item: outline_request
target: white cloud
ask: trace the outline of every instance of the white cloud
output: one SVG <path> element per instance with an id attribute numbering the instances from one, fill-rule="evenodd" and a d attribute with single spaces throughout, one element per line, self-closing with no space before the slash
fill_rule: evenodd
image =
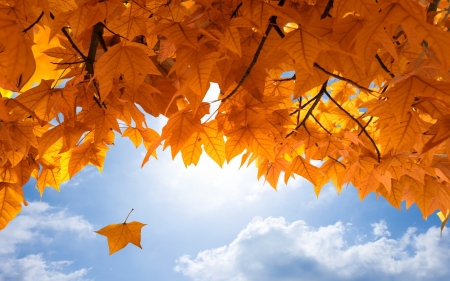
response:
<path id="1" fill-rule="evenodd" d="M 27 255 L 26 257 L 18 259 L 12 258 L 0 258 L 0 280 L 7 280 L 11 281 L 15 280 L 32 281 L 38 280 L 41 281 L 88 281 L 84 277 L 87 273 L 87 269 L 82 269 L 66 274 L 61 272 L 64 266 L 70 265 L 72 263 L 67 261 L 48 262 L 43 259 L 42 255 Z"/>
<path id="2" fill-rule="evenodd" d="M 72 263 L 68 261 L 46 261 L 41 254 L 30 254 L 18 259 L 15 253 L 18 245 L 37 243 L 51 243 L 52 239 L 44 234 L 45 231 L 52 231 L 52 233 L 70 232 L 81 237 L 94 237 L 93 228 L 91 224 L 80 216 L 70 216 L 65 209 L 52 207 L 46 203 L 32 202 L 26 207 L 24 207 L 22 213 L 11 222 L 5 229 L 0 232 L 0 281 L 6 280 L 17 281 L 39 280 L 46 281 L 82 281 L 88 270 L 82 269 L 68 273 L 63 273 L 63 267 Z"/>
<path id="3" fill-rule="evenodd" d="M 388 228 L 386 223 L 384 220 L 380 220 L 380 222 L 378 223 L 372 223 L 371 225 L 373 228 L 373 234 L 375 237 L 376 238 L 380 237 L 391 236 L 391 233 L 387 230 Z"/>
<path id="4" fill-rule="evenodd" d="M 439 229 L 433 227 L 421 234 L 416 234 L 414 228 L 409 228 L 400 239 L 390 239 L 382 237 L 372 242 L 351 245 L 345 237 L 345 233 L 350 229 L 348 225 L 344 225 L 340 222 L 316 229 L 309 226 L 303 221 L 296 221 L 290 224 L 282 218 L 274 218 L 270 217 L 265 220 L 256 217 L 245 229 L 240 232 L 235 240 L 226 246 L 200 252 L 194 259 L 186 255 L 179 258 L 175 270 L 195 280 L 210 280 L 257 281 L 272 280 L 381 280 L 447 280 L 450 273 L 448 266 L 450 259 L 450 240 L 447 234 L 440 240 Z M 388 229 L 382 228 L 384 234 Z"/>

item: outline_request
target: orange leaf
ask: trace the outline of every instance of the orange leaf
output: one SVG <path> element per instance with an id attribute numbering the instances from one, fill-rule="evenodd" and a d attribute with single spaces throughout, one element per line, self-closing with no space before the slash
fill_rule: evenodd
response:
<path id="1" fill-rule="evenodd" d="M 95 232 L 101 235 L 106 236 L 108 241 L 109 253 L 111 255 L 116 252 L 122 249 L 129 243 L 131 243 L 142 249 L 140 242 L 141 242 L 141 228 L 146 225 L 139 222 L 133 221 L 134 222 L 127 223 L 111 224 Z"/>

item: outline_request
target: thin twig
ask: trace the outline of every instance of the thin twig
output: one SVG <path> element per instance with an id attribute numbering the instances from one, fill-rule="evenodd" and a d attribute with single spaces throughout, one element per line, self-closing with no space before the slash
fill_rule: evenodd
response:
<path id="1" fill-rule="evenodd" d="M 325 8 L 324 12 L 322 14 L 320 19 L 323 19 L 327 17 L 331 17 L 330 13 L 329 13 L 332 8 L 333 8 L 334 0 L 329 0 L 326 7 Z"/>
<path id="2" fill-rule="evenodd" d="M 40 21 L 44 14 L 44 12 L 41 12 L 41 13 L 38 18 L 37 18 L 35 22 L 34 22 L 28 27 L 21 32 L 25 33 L 31 29 Z"/>
<path id="3" fill-rule="evenodd" d="M 364 133 L 369 139 L 373 145 L 376 151 L 378 160 L 378 164 L 379 162 L 380 164 L 381 156 L 380 152 L 373 139 L 368 133 L 365 129 L 365 127 L 355 118 L 340 105 L 337 101 L 333 99 L 331 95 L 325 90 L 325 93 L 332 102 L 336 104 L 336 106 L 340 109 L 346 114 L 355 122 L 357 123 Z"/>
<path id="4" fill-rule="evenodd" d="M 328 157 L 336 162 L 341 165 L 345 168 L 346 168 L 346 165 L 345 165 L 336 159 L 329 155 L 327 155 Z"/>
<path id="5" fill-rule="evenodd" d="M 243 84 L 249 75 L 251 71 L 256 63 L 259 57 L 261 51 L 265 43 L 272 28 L 272 25 L 268 25 L 268 28 L 266 29 L 265 36 L 262 38 L 260 43 L 255 53 L 252 61 L 241 79 L 237 85 L 231 92 L 229 95 L 222 99 L 222 102 L 224 102 L 236 94 L 238 90 Z"/>
<path id="6" fill-rule="evenodd" d="M 314 100 L 314 102 L 312 106 L 310 107 L 301 123 L 297 125 L 295 129 L 288 134 L 285 138 L 287 138 L 290 136 L 297 130 L 302 126 L 303 126 L 306 121 L 313 111 L 318 104 L 323 94 L 326 93 L 326 86 L 328 82 L 328 79 L 322 86 L 319 92 L 312 100 Z"/>
<path id="7" fill-rule="evenodd" d="M 358 137 L 360 136 L 370 123 L 372 121 L 373 117 L 374 116 L 371 116 L 367 123 L 365 124 L 367 125 L 364 125 L 363 129 L 359 132 Z"/>
<path id="8" fill-rule="evenodd" d="M 129 41 L 129 39 L 119 34 L 114 32 L 110 29 L 104 24 L 102 23 L 105 29 L 107 30 L 114 35 L 119 36 L 121 38 L 125 39 L 125 40 Z"/>
<path id="9" fill-rule="evenodd" d="M 71 45 L 77 53 L 81 56 L 83 60 L 86 60 L 87 58 L 76 45 L 72 39 L 70 35 L 65 28 L 64 26 L 62 29 L 62 31 L 63 33 L 68 40 Z M 54 20 L 54 16 L 50 11 L 50 16 L 52 20 Z"/>
<path id="10" fill-rule="evenodd" d="M 233 12 L 230 17 L 231 20 L 232 18 L 237 16 L 237 13 L 239 9 L 242 5 L 242 3 L 241 1 Z"/>
<path id="11" fill-rule="evenodd" d="M 260 43 L 255 53 L 252 61 L 241 79 L 238 84 L 232 91 L 229 95 L 222 99 L 222 102 L 224 102 L 230 98 L 235 94 L 236 94 L 239 88 L 240 88 L 247 78 L 252 70 L 258 59 L 262 49 L 264 45 L 273 26 L 272 24 L 269 24 L 265 32 L 265 36 L 262 38 Z M 276 16 L 272 16 L 270 20 L 271 23 L 275 22 L 276 24 Z M 278 6 L 283 6 L 285 1 L 286 0 L 280 0 L 278 4 Z"/>
<path id="12" fill-rule="evenodd" d="M 312 116 L 313 118 L 316 122 L 317 123 L 318 123 L 320 127 L 324 130 L 330 135 L 333 135 L 319 122 L 313 114 L 311 114 L 311 118 Z"/>
<path id="13" fill-rule="evenodd" d="M 285 36 L 285 35 L 279 26 L 275 23 L 274 28 L 278 35 L 282 38 L 286 37 Z"/>
<path id="14" fill-rule="evenodd" d="M 394 78 L 395 76 L 387 67 L 383 62 L 379 56 L 380 55 L 376 54 L 375 57 L 378 62 L 384 71 L 385 71 L 389 74 L 391 78 Z"/>
<path id="15" fill-rule="evenodd" d="M 299 108 L 302 109 L 309 105 L 310 103 L 314 101 L 317 96 L 315 96 L 306 103 Z M 291 116 L 295 114 L 300 110 L 298 109 L 293 112 L 289 114 L 291 115 Z"/>
<path id="16" fill-rule="evenodd" d="M 374 92 L 374 91 L 362 86 L 355 82 L 350 79 L 343 77 L 328 71 L 315 62 L 313 66 L 327 74 L 340 80 L 345 81 L 353 85 L 354 86 L 371 93 Z"/>

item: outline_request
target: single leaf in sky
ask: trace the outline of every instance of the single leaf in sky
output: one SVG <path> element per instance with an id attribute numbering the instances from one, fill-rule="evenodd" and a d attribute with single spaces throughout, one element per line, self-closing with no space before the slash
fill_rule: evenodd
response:
<path id="1" fill-rule="evenodd" d="M 111 224 L 95 232 L 99 234 L 107 237 L 108 241 L 109 253 L 110 255 L 122 249 L 129 243 L 131 243 L 142 249 L 140 242 L 141 240 L 141 228 L 146 225 L 142 223 L 134 221 L 127 224 L 125 219 L 125 222 L 117 224 Z"/>

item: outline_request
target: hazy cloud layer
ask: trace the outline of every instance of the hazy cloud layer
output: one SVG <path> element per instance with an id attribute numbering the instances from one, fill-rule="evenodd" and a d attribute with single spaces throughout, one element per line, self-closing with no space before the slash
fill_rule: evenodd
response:
<path id="1" fill-rule="evenodd" d="M 226 246 L 200 252 L 194 259 L 186 255 L 179 258 L 175 270 L 195 280 L 231 280 L 235 281 L 294 280 L 405 280 L 447 280 L 450 273 L 448 265 L 450 261 L 450 240 L 447 234 L 440 240 L 439 229 L 433 227 L 424 233 L 417 234 L 415 228 L 408 228 L 402 237 L 398 239 L 387 239 L 389 234 L 385 221 L 372 224 L 375 240 L 370 242 L 355 244 L 349 242 L 344 234 L 349 230 L 350 226 L 339 223 L 316 229 L 309 226 L 303 221 L 299 220 L 289 224 L 282 218 L 274 218 L 270 217 L 265 220 L 256 217 L 247 227 L 240 232 L 235 240 Z"/>
<path id="2" fill-rule="evenodd" d="M 41 254 L 31 254 L 19 258 L 16 254 L 16 248 L 20 245 L 25 245 L 31 243 L 51 243 L 52 238 L 42 233 L 50 231 L 53 233 L 68 232 L 84 237 L 93 236 L 93 228 L 91 224 L 80 216 L 70 216 L 65 209 L 52 207 L 45 203 L 31 202 L 28 207 L 23 208 L 23 212 L 3 230 L 0 233 L 0 281 L 26 281 L 30 280 L 49 281 L 83 281 L 88 279 L 82 278 L 87 274 L 87 269 L 82 269 L 68 273 L 64 273 L 63 267 L 72 263 L 69 261 L 46 261 Z"/>

